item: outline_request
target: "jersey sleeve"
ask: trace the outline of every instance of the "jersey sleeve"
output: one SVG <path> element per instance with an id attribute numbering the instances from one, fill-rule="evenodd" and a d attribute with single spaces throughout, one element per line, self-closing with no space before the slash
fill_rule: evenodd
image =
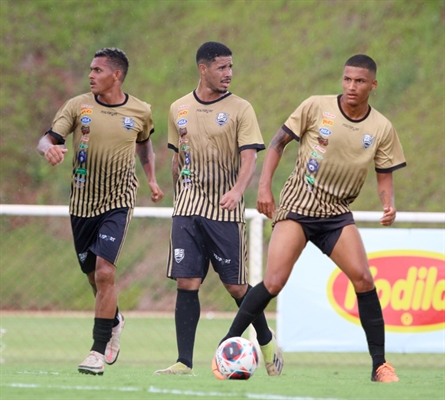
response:
<path id="1" fill-rule="evenodd" d="M 168 120 L 168 147 L 176 152 L 178 152 L 178 145 L 179 141 L 178 134 L 178 130 L 175 121 L 175 114 L 176 116 L 175 110 L 173 104 L 170 108 L 170 110 Z"/>
<path id="2" fill-rule="evenodd" d="M 316 113 L 317 105 L 315 101 L 315 97 L 310 97 L 301 103 L 293 113 L 289 117 L 285 122 L 284 126 L 288 129 L 285 131 L 290 130 L 298 141 L 301 139 L 304 134 L 312 125 L 316 123 Z"/>
<path id="3" fill-rule="evenodd" d="M 57 112 L 53 120 L 51 128 L 48 132 L 59 139 L 62 138 L 64 142 L 68 135 L 73 132 L 76 126 L 78 120 L 77 109 L 73 99 L 66 102 Z"/>
<path id="4" fill-rule="evenodd" d="M 147 108 L 147 112 L 145 118 L 143 130 L 139 132 L 137 137 L 136 142 L 139 143 L 143 142 L 149 139 L 151 135 L 154 131 L 154 126 L 152 112 L 150 104 L 145 103 Z"/>
<path id="5" fill-rule="evenodd" d="M 264 141 L 261 133 L 255 112 L 253 108 L 248 102 L 244 111 L 241 115 L 238 124 L 238 130 L 237 134 L 239 151 L 247 149 L 257 149 L 258 152 L 265 149 Z"/>
<path id="6" fill-rule="evenodd" d="M 392 125 L 390 124 L 386 134 L 376 152 L 374 159 L 376 172 L 381 173 L 385 173 L 391 172 L 398 169 L 406 166 L 406 162 L 402 147 L 396 131 Z"/>

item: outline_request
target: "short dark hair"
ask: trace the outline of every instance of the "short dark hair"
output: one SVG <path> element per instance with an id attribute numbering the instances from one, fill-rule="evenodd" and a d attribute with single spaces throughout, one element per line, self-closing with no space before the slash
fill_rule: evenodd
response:
<path id="1" fill-rule="evenodd" d="M 375 74 L 377 73 L 377 66 L 374 60 L 370 57 L 366 55 L 362 54 L 358 54 L 353 56 L 346 61 L 345 66 L 348 66 L 362 68 L 367 69 Z"/>
<path id="2" fill-rule="evenodd" d="M 94 58 L 100 57 L 104 57 L 108 59 L 110 65 L 114 70 L 118 70 L 122 71 L 122 82 L 123 82 L 127 74 L 129 66 L 129 61 L 125 53 L 121 50 L 117 48 L 103 48 L 96 51 L 94 55 Z"/>
<path id="3" fill-rule="evenodd" d="M 201 63 L 209 64 L 215 60 L 215 58 L 220 57 L 231 56 L 232 54 L 231 50 L 223 44 L 218 42 L 207 42 L 202 44 L 198 50 L 196 56 L 196 62 L 198 65 Z"/>

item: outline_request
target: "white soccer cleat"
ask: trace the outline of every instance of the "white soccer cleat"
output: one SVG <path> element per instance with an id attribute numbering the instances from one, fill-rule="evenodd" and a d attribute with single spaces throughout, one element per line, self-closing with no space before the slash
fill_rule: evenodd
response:
<path id="1" fill-rule="evenodd" d="M 111 365 L 115 363 L 119 355 L 120 349 L 120 336 L 125 324 L 123 315 L 120 313 L 118 313 L 119 324 L 112 329 L 112 336 L 107 345 L 105 352 L 105 363 Z"/>
<path id="2" fill-rule="evenodd" d="M 90 351 L 88 357 L 78 366 L 78 370 L 80 373 L 96 375 L 103 375 L 104 371 L 104 355 L 101 354 L 95 351 Z"/>
<path id="3" fill-rule="evenodd" d="M 269 376 L 276 376 L 281 375 L 283 366 L 284 364 L 282 352 L 277 342 L 276 336 L 274 331 L 269 328 L 272 333 L 272 340 L 267 344 L 263 346 L 260 346 L 265 364 L 266 369 Z"/>

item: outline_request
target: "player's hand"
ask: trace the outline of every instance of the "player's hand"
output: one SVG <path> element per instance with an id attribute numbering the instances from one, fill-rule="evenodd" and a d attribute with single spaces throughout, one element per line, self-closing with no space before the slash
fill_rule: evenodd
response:
<path id="1" fill-rule="evenodd" d="M 240 200 L 241 200 L 242 194 L 237 191 L 233 189 L 223 195 L 219 204 L 220 204 L 221 208 L 226 209 L 229 211 L 233 211 L 236 207 Z"/>
<path id="2" fill-rule="evenodd" d="M 258 193 L 257 204 L 257 211 L 265 215 L 270 219 L 272 219 L 274 213 L 276 208 L 274 199 L 273 194 L 270 188 L 265 188 L 260 186 Z"/>
<path id="3" fill-rule="evenodd" d="M 383 211 L 384 213 L 381 219 L 380 220 L 381 225 L 386 226 L 390 226 L 395 220 L 396 214 L 396 210 L 394 207 L 390 206 L 391 207 L 384 207 Z"/>
<path id="4" fill-rule="evenodd" d="M 65 148 L 58 145 L 52 145 L 45 151 L 44 155 L 47 161 L 53 166 L 55 166 L 59 164 L 64 161 L 64 155 L 69 151 Z"/>
<path id="5" fill-rule="evenodd" d="M 151 191 L 151 200 L 156 203 L 157 202 L 158 202 L 164 197 L 164 193 L 163 192 L 159 187 L 157 183 L 153 183 L 149 184 Z"/>

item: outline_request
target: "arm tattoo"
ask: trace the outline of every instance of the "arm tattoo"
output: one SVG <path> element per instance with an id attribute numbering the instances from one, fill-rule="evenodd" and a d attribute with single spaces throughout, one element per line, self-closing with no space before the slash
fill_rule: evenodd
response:
<path id="1" fill-rule="evenodd" d="M 136 151 L 140 160 L 141 164 L 144 165 L 150 163 L 149 154 L 149 150 L 151 146 L 151 142 L 149 142 L 148 145 L 141 144 L 143 145 L 138 144 L 136 147 Z"/>
<path id="2" fill-rule="evenodd" d="M 270 144 L 270 147 L 274 149 L 281 156 L 286 146 L 292 139 L 293 138 L 282 129 L 280 127 L 280 129 L 275 135 L 272 140 Z"/>

